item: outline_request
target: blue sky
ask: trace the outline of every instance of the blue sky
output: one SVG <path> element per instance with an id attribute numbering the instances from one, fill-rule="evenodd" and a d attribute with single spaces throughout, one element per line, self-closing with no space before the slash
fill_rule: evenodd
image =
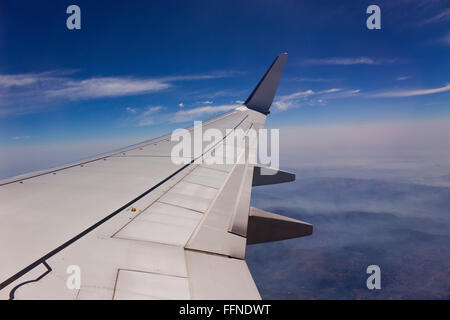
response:
<path id="1" fill-rule="evenodd" d="M 312 223 L 315 233 L 310 237 L 251 246 L 247 250 L 247 260 L 263 298 L 448 298 L 448 262 L 450 171 L 450 2 L 441 0 L 301 1 L 233 1 L 162 1 L 0 0 L 0 179 L 31 171 L 57 166 L 165 134 L 176 128 L 191 126 L 193 121 L 211 118 L 236 106 L 246 99 L 277 54 L 288 51 L 289 56 L 267 126 L 280 129 L 280 165 L 297 174 L 297 181 L 289 184 L 256 188 L 252 192 L 252 206 Z M 366 266 L 374 263 L 382 266 L 382 291 L 375 293 L 365 289 Z M 373 3 L 381 7 L 381 30 L 368 30 L 366 8 Z M 74 3 L 81 7 L 81 30 L 68 30 L 66 8 Z"/>
<path id="2" fill-rule="evenodd" d="M 7 1 L 0 2 L 0 146 L 2 155 L 0 176 L 4 177 L 70 160 L 85 156 L 166 133 L 173 129 L 191 125 L 193 120 L 206 119 L 230 109 L 245 99 L 276 55 L 281 52 L 289 52 L 289 57 L 268 125 L 277 128 L 290 127 L 339 125 L 346 126 L 364 123 L 379 123 L 444 120 L 450 118 L 450 61 L 450 10 L 449 1 L 284 1 L 113 1 Z M 66 7 L 75 3 L 81 7 L 81 30 L 67 30 L 66 25 Z M 372 3 L 381 7 L 381 30 L 367 30 L 365 9 Z M 47 146 L 65 146 L 48 150 L 67 154 L 56 162 L 42 154 Z M 28 148 L 27 157 L 39 159 L 18 165 Z"/>

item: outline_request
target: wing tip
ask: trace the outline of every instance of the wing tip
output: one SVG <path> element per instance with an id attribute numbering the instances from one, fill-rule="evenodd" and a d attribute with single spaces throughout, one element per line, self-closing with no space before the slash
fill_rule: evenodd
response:
<path id="1" fill-rule="evenodd" d="M 287 52 L 283 52 L 278 55 L 250 95 L 245 102 L 244 105 L 251 109 L 255 110 L 267 115 L 270 111 L 269 112 L 271 106 L 286 62 L 288 54 Z"/>

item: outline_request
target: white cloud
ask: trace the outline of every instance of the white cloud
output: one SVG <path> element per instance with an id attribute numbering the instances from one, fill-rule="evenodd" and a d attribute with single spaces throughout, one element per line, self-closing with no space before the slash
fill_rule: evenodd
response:
<path id="1" fill-rule="evenodd" d="M 288 95 L 282 96 L 281 95 L 280 100 L 293 100 L 297 98 L 309 96 L 314 94 L 316 93 L 312 90 L 307 90 L 305 91 L 301 91 L 293 93 Z"/>
<path id="2" fill-rule="evenodd" d="M 342 91 L 342 89 L 335 88 L 331 88 L 333 89 L 329 89 L 322 92 L 326 93 L 332 93 Z"/>
<path id="3" fill-rule="evenodd" d="M 202 104 L 212 104 L 213 102 L 214 101 L 205 100 L 207 101 L 203 101 Z"/>
<path id="4" fill-rule="evenodd" d="M 148 107 L 148 108 L 143 114 L 147 115 L 152 114 L 153 114 L 160 111 L 165 109 L 165 107 L 159 106 L 154 106 L 152 107 Z"/>
<path id="5" fill-rule="evenodd" d="M 198 96 L 199 98 L 207 100 L 213 100 L 220 97 L 233 97 L 233 99 L 249 93 L 248 90 L 237 90 L 239 91 L 233 90 L 218 90 L 220 91 L 211 92 L 199 95 Z"/>
<path id="6" fill-rule="evenodd" d="M 21 74 L 17 75 L 0 75 L 0 87 L 4 87 L 21 86 L 29 85 L 35 83 L 39 80 L 39 76 L 36 74 Z"/>
<path id="7" fill-rule="evenodd" d="M 28 139 L 31 137 L 29 136 L 15 136 L 10 139 L 15 140 L 23 140 Z"/>
<path id="8" fill-rule="evenodd" d="M 285 111 L 295 106 L 297 106 L 300 104 L 298 103 L 293 101 L 285 100 L 276 100 L 273 104 L 276 109 L 281 111 Z"/>
<path id="9" fill-rule="evenodd" d="M 424 21 L 423 24 L 437 23 L 442 22 L 450 21 L 450 8 L 447 8 L 442 12 Z"/>
<path id="10" fill-rule="evenodd" d="M 161 111 L 168 109 L 163 106 L 153 106 L 147 107 L 144 111 L 140 111 L 136 108 L 136 112 L 133 117 L 126 120 L 131 121 L 135 123 L 139 126 L 146 126 L 168 121 L 174 123 L 179 123 L 192 121 L 197 120 L 202 120 L 205 116 L 218 114 L 219 113 L 228 111 L 239 107 L 239 105 L 231 105 L 205 106 L 189 109 L 180 109 L 179 111 L 170 113 L 161 113 Z"/>
<path id="11" fill-rule="evenodd" d="M 439 41 L 440 42 L 443 44 L 448 45 L 450 45 L 450 32 L 448 32 L 448 33 L 440 38 Z"/>
<path id="12" fill-rule="evenodd" d="M 137 111 L 135 108 L 127 107 L 126 106 L 126 110 L 128 113 L 135 114 Z"/>
<path id="13" fill-rule="evenodd" d="M 185 110 L 181 110 L 175 113 L 170 117 L 170 121 L 175 123 L 191 121 L 199 119 L 206 115 L 218 114 L 216 113 L 228 111 L 233 109 L 239 107 L 239 105 L 220 105 L 218 106 L 207 106 L 201 107 Z"/>
<path id="14" fill-rule="evenodd" d="M 295 92 L 291 94 L 278 97 L 274 102 L 274 106 L 276 110 L 283 111 L 291 108 L 300 106 L 304 104 L 313 106 L 314 105 L 324 105 L 327 99 L 332 99 L 348 97 L 353 96 L 359 93 L 360 91 L 359 89 L 353 90 L 346 90 L 339 88 L 333 88 L 315 92 L 311 89 L 302 91 Z"/>
<path id="15" fill-rule="evenodd" d="M 45 91 L 45 94 L 50 97 L 62 97 L 70 99 L 79 99 L 94 98 L 109 97 L 122 96 L 147 93 L 164 90 L 170 87 L 171 84 L 162 82 L 158 80 L 150 79 L 123 78 L 113 77 L 105 77 L 103 78 L 94 78 L 86 80 L 78 81 L 71 80 L 65 83 L 63 87 Z"/>
<path id="16" fill-rule="evenodd" d="M 147 118 L 139 120 L 138 125 L 139 126 L 147 126 L 155 124 L 155 122 L 153 118 Z"/>
<path id="17" fill-rule="evenodd" d="M 185 107 L 184 106 L 184 104 L 182 102 L 177 105 L 181 108 Z"/>
<path id="18" fill-rule="evenodd" d="M 371 65 L 390 64 L 394 63 L 398 61 L 397 59 L 377 59 L 366 57 L 330 57 L 332 58 L 312 59 L 306 59 L 303 63 L 310 65 L 356 65 L 360 64 Z"/>
<path id="19" fill-rule="evenodd" d="M 0 74 L 0 116 L 38 112 L 50 108 L 49 105 L 53 102 L 64 100 L 69 100 L 92 99 L 145 94 L 163 91 L 173 86 L 172 82 L 183 81 L 203 80 L 235 76 L 243 73 L 234 71 L 216 72 L 210 74 L 194 75 L 187 75 L 153 78 L 139 78 L 127 76 L 113 77 L 95 77 L 87 79 L 76 79 L 70 76 L 75 71 L 59 71 L 58 70 L 39 73 L 7 74 Z"/>
<path id="20" fill-rule="evenodd" d="M 142 112 L 138 117 L 138 125 L 141 126 L 146 126 L 151 125 L 156 123 L 154 116 L 157 113 L 165 109 L 165 107 L 161 106 L 154 106 L 146 108 L 146 111 Z"/>
<path id="21" fill-rule="evenodd" d="M 164 82 L 186 81 L 193 80 L 206 80 L 224 78 L 239 76 L 244 74 L 244 72 L 232 70 L 228 71 L 224 71 L 214 72 L 207 74 L 193 75 L 189 75 L 169 76 L 160 78 L 158 79 Z"/>
<path id="22" fill-rule="evenodd" d="M 389 91 L 377 93 L 372 95 L 374 97 L 406 97 L 424 95 L 439 93 L 443 92 L 450 91 L 450 84 L 446 84 L 448 85 L 442 87 L 429 89 L 415 89 L 407 90 Z"/>
<path id="23" fill-rule="evenodd" d="M 51 82 L 55 83 L 56 80 L 60 79 L 64 76 L 76 72 L 72 70 L 55 70 L 39 73 L 34 73 L 12 74 L 0 74 L 0 90 L 4 90 L 8 88 L 15 87 L 23 87 L 30 86 L 34 84 L 47 82 Z"/>
<path id="24" fill-rule="evenodd" d="M 409 77 L 407 76 L 400 76 L 395 79 L 398 81 L 403 81 L 409 79 Z"/>
<path id="25" fill-rule="evenodd" d="M 289 81 L 302 82 L 329 82 L 340 81 L 344 79 L 332 78 L 318 78 L 300 77 L 293 77 L 295 78 L 290 78 L 286 79 Z"/>

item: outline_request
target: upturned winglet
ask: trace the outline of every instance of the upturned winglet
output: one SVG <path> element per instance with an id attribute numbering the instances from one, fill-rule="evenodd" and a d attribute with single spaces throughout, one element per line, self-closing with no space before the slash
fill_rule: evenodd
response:
<path id="1" fill-rule="evenodd" d="M 270 113 L 269 109 L 272 104 L 287 58 L 288 54 L 286 53 L 282 53 L 276 58 L 256 87 L 247 99 L 244 104 L 247 108 L 255 110 L 260 112 L 266 114 Z"/>

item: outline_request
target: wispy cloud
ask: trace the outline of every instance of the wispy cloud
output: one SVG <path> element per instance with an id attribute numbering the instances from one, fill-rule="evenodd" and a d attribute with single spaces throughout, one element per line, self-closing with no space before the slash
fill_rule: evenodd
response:
<path id="1" fill-rule="evenodd" d="M 205 80 L 218 78 L 231 77 L 242 73 L 233 71 L 214 72 L 210 74 L 172 76 L 155 78 L 140 78 L 128 76 L 112 77 L 96 77 L 85 79 L 77 79 L 70 76 L 75 71 L 49 71 L 41 73 L 7 74 L 0 74 L 0 116 L 36 112 L 45 109 L 49 103 L 56 101 L 71 101 L 146 94 L 163 91 L 172 87 L 174 82 L 183 81 Z"/>
<path id="2" fill-rule="evenodd" d="M 409 77 L 407 76 L 400 76 L 395 79 L 398 81 L 403 81 L 409 79 Z"/>
<path id="3" fill-rule="evenodd" d="M 154 116 L 159 112 L 165 109 L 165 107 L 161 106 L 150 106 L 152 107 L 147 107 L 147 109 L 143 112 L 139 114 L 138 119 L 138 125 L 141 126 L 145 126 L 152 125 L 156 123 Z"/>
<path id="4" fill-rule="evenodd" d="M 238 71 L 234 70 L 229 70 L 231 71 L 221 71 L 213 72 L 208 74 L 190 75 L 181 75 L 169 76 L 160 78 L 158 79 L 164 82 L 186 81 L 193 80 L 206 80 L 224 78 L 239 76 L 245 74 L 245 72 Z"/>
<path id="5" fill-rule="evenodd" d="M 51 71 L 37 73 L 9 74 L 0 74 L 0 90 L 4 90 L 8 88 L 15 87 L 20 87 L 29 86 L 41 82 L 53 82 L 67 75 L 72 74 L 76 72 L 75 70 L 55 70 Z"/>
<path id="6" fill-rule="evenodd" d="M 400 60 L 396 59 L 373 58 L 367 57 L 330 57 L 332 58 L 311 59 L 307 59 L 303 61 L 304 64 L 311 65 L 371 65 L 392 64 L 397 62 Z"/>
<path id="7" fill-rule="evenodd" d="M 329 89 L 322 92 L 327 93 L 331 93 L 338 92 L 342 91 L 342 89 L 336 88 L 331 88 L 333 89 Z"/>
<path id="8" fill-rule="evenodd" d="M 239 107 L 239 105 L 235 104 L 233 105 L 229 105 L 207 106 L 199 107 L 185 110 L 181 110 L 171 115 L 169 119 L 172 122 L 177 123 L 191 121 L 199 119 L 203 117 L 203 116 L 216 114 L 222 112 L 228 111 L 233 109 Z"/>
<path id="9" fill-rule="evenodd" d="M 31 137 L 29 136 L 15 136 L 10 139 L 15 140 L 23 140 L 28 139 Z"/>
<path id="10" fill-rule="evenodd" d="M 66 82 L 61 88 L 57 88 L 44 91 L 44 94 L 49 97 L 61 97 L 71 99 L 83 99 L 109 97 L 113 97 L 131 95 L 147 93 L 164 90 L 170 87 L 172 84 L 161 82 L 160 80 L 148 79 L 125 78 L 109 77 L 102 78 L 95 78 L 86 80 L 78 81 L 71 80 Z"/>
<path id="11" fill-rule="evenodd" d="M 360 89 L 350 90 L 345 90 L 341 88 L 332 88 L 319 91 L 314 91 L 310 89 L 309 90 L 299 91 L 286 95 L 278 97 L 274 103 L 275 108 L 280 111 L 284 111 L 294 107 L 298 107 L 302 105 L 324 105 L 328 99 L 332 99 L 349 97 L 357 95 L 360 91 Z"/>
<path id="12" fill-rule="evenodd" d="M 301 82 L 332 82 L 344 80 L 341 78 L 319 78 L 301 77 L 293 77 L 287 79 L 288 81 Z"/>
<path id="13" fill-rule="evenodd" d="M 127 107 L 126 106 L 126 111 L 131 114 L 135 114 L 137 111 L 135 108 Z"/>
<path id="14" fill-rule="evenodd" d="M 415 96 L 426 95 L 445 92 L 450 90 L 450 84 L 448 84 L 442 87 L 427 89 L 418 89 L 400 90 L 388 91 L 376 93 L 370 96 L 375 97 L 408 97 Z"/>
<path id="15" fill-rule="evenodd" d="M 450 21 L 450 8 L 448 8 L 438 14 L 428 19 L 424 20 L 422 24 L 427 24 L 438 23 L 443 22 Z"/>
<path id="16" fill-rule="evenodd" d="M 439 42 L 446 45 L 450 45 L 450 30 L 448 33 L 443 36 L 438 39 L 438 43 Z"/>
<path id="17" fill-rule="evenodd" d="M 135 111 L 132 113 L 126 110 L 131 116 L 125 121 L 130 121 L 137 124 L 139 126 L 146 126 L 153 125 L 165 122 L 179 123 L 197 120 L 201 120 L 206 116 L 213 115 L 235 109 L 241 105 L 236 104 L 230 105 L 222 105 L 212 106 L 212 105 L 197 107 L 186 109 L 179 109 L 179 111 L 173 112 L 161 112 L 169 108 L 162 106 L 150 106 L 143 108 L 129 108 Z"/>
<path id="18" fill-rule="evenodd" d="M 39 75 L 37 74 L 20 74 L 18 75 L 0 75 L 0 87 L 7 88 L 15 86 L 21 86 L 30 85 L 37 82 L 39 79 Z"/>
<path id="19" fill-rule="evenodd" d="M 196 97 L 201 99 L 208 100 L 214 100 L 221 97 L 228 97 L 237 98 L 237 97 L 249 94 L 248 90 L 244 89 L 242 90 L 221 90 L 212 92 L 202 93 L 198 93 Z"/>

